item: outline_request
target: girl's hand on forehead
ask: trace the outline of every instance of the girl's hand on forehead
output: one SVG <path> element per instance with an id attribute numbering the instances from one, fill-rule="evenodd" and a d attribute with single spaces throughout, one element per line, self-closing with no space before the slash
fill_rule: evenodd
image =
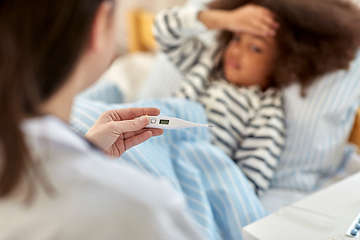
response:
<path id="1" fill-rule="evenodd" d="M 228 12 L 224 17 L 224 28 L 229 31 L 233 32 L 242 33 L 247 33 L 265 37 L 270 36 L 276 36 L 276 31 L 279 27 L 279 24 L 275 20 L 275 15 L 269 10 L 263 7 L 250 4 L 248 4 Z"/>

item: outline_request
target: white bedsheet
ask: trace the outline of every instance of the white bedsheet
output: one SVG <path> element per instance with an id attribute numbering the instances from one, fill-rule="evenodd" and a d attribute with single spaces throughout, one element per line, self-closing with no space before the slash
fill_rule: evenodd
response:
<path id="1" fill-rule="evenodd" d="M 261 197 L 260 201 L 263 205 L 266 210 L 270 212 L 275 212 L 280 208 L 291 204 L 311 194 L 313 192 L 305 192 L 288 190 L 278 189 L 270 189 L 265 195 Z M 351 157 L 349 161 L 345 167 L 334 176 L 325 180 L 321 185 L 319 190 L 330 185 L 335 183 L 355 173 L 360 171 L 360 156 L 355 152 Z"/>
<path id="2" fill-rule="evenodd" d="M 152 86 L 151 83 L 147 82 L 149 75 L 155 63 L 156 55 L 148 53 L 136 53 L 134 54 L 125 55 L 116 60 L 108 71 L 102 76 L 101 80 L 116 83 L 125 95 L 125 102 L 131 102 L 137 100 L 143 96 L 148 97 L 151 93 L 156 92 L 156 86 L 153 86 L 154 89 L 148 89 L 150 94 L 145 94 L 148 87 Z M 267 211 L 273 212 L 277 210 L 281 207 L 291 204 L 311 194 L 313 192 L 306 192 L 278 189 L 271 189 L 261 198 L 261 202 Z M 321 187 L 325 187 L 334 183 L 360 170 L 360 158 L 358 154 L 354 154 L 344 169 L 335 176 L 324 181 L 321 185 Z M 166 95 L 170 95 L 170 92 L 163 94 Z M 147 86 L 144 90 L 143 86 Z"/>

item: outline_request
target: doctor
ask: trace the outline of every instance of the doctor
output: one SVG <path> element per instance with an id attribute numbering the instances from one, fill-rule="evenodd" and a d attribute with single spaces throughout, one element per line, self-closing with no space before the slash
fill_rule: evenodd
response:
<path id="1" fill-rule="evenodd" d="M 72 239 L 200 239 L 185 211 L 184 199 L 172 190 L 169 184 L 146 176 L 127 166 L 112 163 L 103 152 L 118 157 L 128 149 L 147 140 L 151 137 L 163 134 L 161 130 L 143 130 L 149 120 L 146 115 L 158 115 L 160 110 L 153 108 L 136 108 L 105 112 L 84 138 L 73 131 L 68 125 L 69 117 L 73 99 L 76 94 L 89 86 L 106 70 L 114 56 L 119 9 L 116 0 L 0 0 L 0 239 Z"/>

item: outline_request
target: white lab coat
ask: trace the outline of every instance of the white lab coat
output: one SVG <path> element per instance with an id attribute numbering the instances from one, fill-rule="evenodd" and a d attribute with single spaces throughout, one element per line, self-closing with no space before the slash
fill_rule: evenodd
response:
<path id="1" fill-rule="evenodd" d="M 64 239 L 75 240 L 108 239 L 141 240 L 162 239 L 166 240 L 185 239 L 200 239 L 192 222 L 185 212 L 184 198 L 173 191 L 167 182 L 156 180 L 120 163 L 114 163 L 75 132 L 65 123 L 53 116 L 46 116 L 26 121 L 22 126 L 32 154 L 36 162 L 36 166 L 40 166 L 50 186 L 50 194 L 46 193 L 43 188 L 38 185 L 35 197 L 30 204 L 24 204 L 25 188 L 21 187 L 12 197 L 5 199 L 0 199 L 0 240 L 21 239 L 32 240 Z"/>

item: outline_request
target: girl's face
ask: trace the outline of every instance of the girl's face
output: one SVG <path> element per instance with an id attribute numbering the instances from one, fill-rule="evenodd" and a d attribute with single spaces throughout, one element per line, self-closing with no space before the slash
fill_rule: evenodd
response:
<path id="1" fill-rule="evenodd" d="M 277 49 L 276 41 L 274 37 L 262 37 L 244 33 L 234 33 L 234 37 L 230 41 L 224 53 L 223 66 L 226 79 L 230 82 L 240 86 L 260 85 L 264 89 L 268 88 L 270 78 L 276 57 Z"/>

